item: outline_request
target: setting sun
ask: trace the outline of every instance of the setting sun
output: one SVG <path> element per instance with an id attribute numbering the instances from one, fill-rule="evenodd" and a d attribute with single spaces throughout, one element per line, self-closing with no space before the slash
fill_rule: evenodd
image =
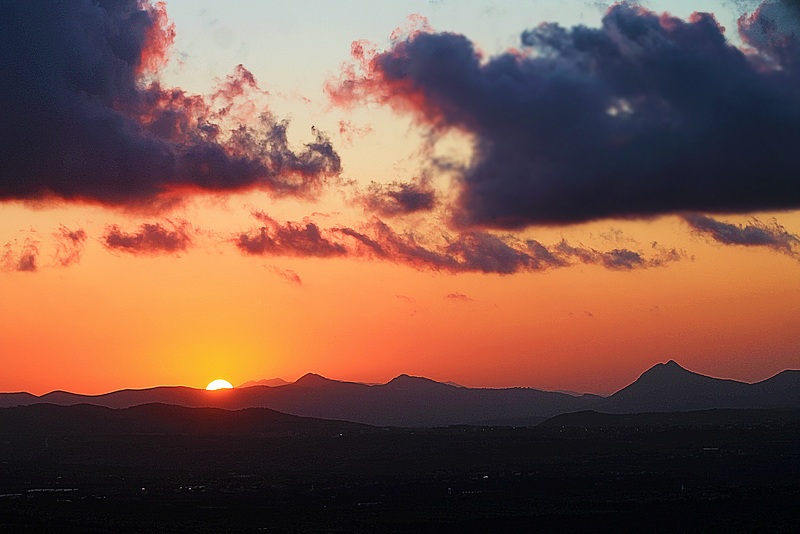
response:
<path id="1" fill-rule="evenodd" d="M 216 379 L 211 382 L 207 385 L 206 390 L 230 389 L 234 386 L 229 382 L 225 380 L 221 379 Z"/>

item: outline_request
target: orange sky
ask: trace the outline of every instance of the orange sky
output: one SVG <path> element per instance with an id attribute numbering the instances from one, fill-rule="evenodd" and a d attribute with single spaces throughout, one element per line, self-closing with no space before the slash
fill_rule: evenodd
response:
<path id="1" fill-rule="evenodd" d="M 17 210 L 34 220 L 43 243 L 65 214 L 83 212 L 90 236 L 79 264 L 68 267 L 49 266 L 43 245 L 38 272 L 3 272 L 0 351 L 5 356 L 0 390 L 44 393 L 55 388 L 94 394 L 127 387 L 179 384 L 201 387 L 216 376 L 237 383 L 271 376 L 292 380 L 309 371 L 338 379 L 383 383 L 403 372 L 474 386 L 519 386 L 610 393 L 632 381 L 650 365 L 672 359 L 697 372 L 747 381 L 762 380 L 786 368 L 797 368 L 800 325 L 800 279 L 797 259 L 770 251 L 717 245 L 688 233 L 679 219 L 667 217 L 644 223 L 606 221 L 569 229 L 569 234 L 587 237 L 623 227 L 627 236 L 666 234 L 690 257 L 665 266 L 633 271 L 613 271 L 591 264 L 516 275 L 439 273 L 375 260 L 244 257 L 230 245 L 216 245 L 211 238 L 185 253 L 143 257 L 105 250 L 96 236 L 101 217 L 119 221 L 120 214 L 96 209 Z M 288 282 L 270 267 L 297 272 L 303 284 Z M 800 225 L 800 213 L 778 214 L 787 225 Z M 20 227 L 16 239 L 30 232 Z"/>
<path id="2" fill-rule="evenodd" d="M 231 100 L 233 119 L 208 104 L 207 118 L 253 124 L 258 106 L 268 106 L 278 122 L 287 116 L 290 148 L 297 154 L 323 130 L 343 164 L 312 194 L 282 193 L 277 185 L 186 195 L 179 204 L 158 210 L 131 202 L 92 202 L 18 194 L 0 187 L 0 390 L 40 394 L 59 389 L 88 394 L 161 385 L 203 386 L 219 377 L 236 384 L 275 376 L 291 381 L 310 371 L 341 380 L 385 382 L 402 372 L 477 387 L 523 386 L 610 394 L 631 382 L 652 365 L 672 359 L 695 372 L 750 382 L 762 380 L 788 368 L 800 368 L 800 211 L 792 209 L 733 214 L 718 209 L 702 222 L 720 232 L 690 226 L 690 215 L 681 210 L 604 217 L 586 223 L 526 224 L 509 229 L 481 222 L 465 230 L 453 221 L 464 182 L 457 169 L 473 165 L 479 132 L 430 124 L 398 104 L 371 101 L 350 107 L 333 105 L 322 90 L 349 60 L 347 47 L 336 62 L 315 65 L 283 85 L 255 69 L 260 89 Z M 199 92 L 211 84 L 196 63 L 202 30 L 187 3 L 175 1 L 177 42 L 157 52 L 173 54 L 163 79 Z M 435 207 L 398 214 L 364 199 L 388 199 L 399 183 L 412 184 L 435 196 Z M 527 22 L 553 16 L 568 21 L 596 22 L 603 12 L 587 6 L 568 11 L 549 4 L 524 16 Z M 447 19 L 445 7 L 425 14 L 452 31 L 474 29 L 474 21 Z M 491 53 L 500 53 L 523 27 L 496 41 L 476 38 Z M 273 249 L 244 249 L 245 236 L 254 248 L 262 232 L 272 232 Z M 527 259 L 504 273 L 503 254 L 523 254 Z M 233 49 L 220 45 L 208 64 L 227 60 Z M 496 13 L 492 31 L 509 22 L 509 13 Z M 548 251 L 537 257 L 527 242 L 534 239 Z M 633 263 L 613 264 L 622 252 L 636 256 Z M 232 68 L 210 73 L 220 81 Z M 736 13 L 720 13 L 720 20 L 735 20 Z M 153 245 L 156 239 L 170 240 L 165 249 Z M 397 45 L 386 36 L 379 49 Z M 419 98 L 386 93 L 385 98 Z"/>

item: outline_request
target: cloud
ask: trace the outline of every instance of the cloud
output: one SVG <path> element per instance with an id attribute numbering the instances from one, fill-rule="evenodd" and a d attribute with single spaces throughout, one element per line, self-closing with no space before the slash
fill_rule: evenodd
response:
<path id="1" fill-rule="evenodd" d="M 288 269 L 282 269 L 274 265 L 267 265 L 266 267 L 272 272 L 282 278 L 286 282 L 291 284 L 302 285 L 302 280 L 299 276 L 294 270 Z"/>
<path id="2" fill-rule="evenodd" d="M 158 198 L 194 190 L 229 191 L 258 188 L 280 195 L 312 195 L 340 171 L 340 160 L 325 134 L 313 130 L 313 140 L 295 152 L 286 137 L 287 122 L 253 108 L 246 95 L 258 90 L 253 75 L 240 65 L 210 97 L 190 95 L 179 88 L 162 87 L 155 76 L 166 62 L 176 32 L 166 15 L 164 4 L 145 0 L 67 0 L 55 3 L 7 0 L 0 5 L 3 30 L 0 34 L 0 105 L 5 113 L 0 128 L 0 199 L 34 199 L 54 197 L 116 205 L 147 204 Z"/>
<path id="3" fill-rule="evenodd" d="M 354 255 L 390 261 L 420 269 L 442 270 L 456 272 L 460 271 L 458 261 L 443 250 L 437 250 L 419 243 L 413 234 L 399 234 L 379 218 L 374 218 L 360 230 L 344 227 L 336 229 L 343 235 L 352 238 L 349 244 Z"/>
<path id="4" fill-rule="evenodd" d="M 486 232 L 473 231 L 462 233 L 446 247 L 450 255 L 458 260 L 460 268 L 466 271 L 493 272 L 509 274 L 521 271 L 540 271 L 551 267 L 564 266 L 566 262 L 552 254 L 545 246 L 534 240 L 527 240 L 519 246 L 515 246 L 504 239 Z"/>
<path id="5" fill-rule="evenodd" d="M 142 224 L 137 232 L 131 233 L 123 232 L 118 225 L 110 225 L 102 239 L 103 245 L 109 249 L 135 254 L 152 255 L 176 253 L 186 251 L 193 241 L 191 234 L 192 229 L 190 224 L 183 220 L 165 222 L 171 229 L 160 223 L 148 223 Z"/>
<path id="6" fill-rule="evenodd" d="M 355 137 L 363 137 L 375 130 L 369 125 L 362 126 L 360 127 L 355 125 L 349 120 L 339 120 L 339 134 L 344 146 L 352 146 Z"/>
<path id="7" fill-rule="evenodd" d="M 654 247 L 655 254 L 650 256 L 627 249 L 616 249 L 607 252 L 595 250 L 581 245 L 574 247 L 563 240 L 555 246 L 548 247 L 532 239 L 520 240 L 511 236 L 502 237 L 483 231 L 462 232 L 456 235 L 444 235 L 444 243 L 439 245 L 424 244 L 412 234 L 398 234 L 380 219 L 374 219 L 365 229 L 365 233 L 343 228 L 341 232 L 355 239 L 361 248 L 356 253 L 411 266 L 417 268 L 456 273 L 475 272 L 501 274 L 511 274 L 523 272 L 541 272 L 549 269 L 566 267 L 576 264 L 596 264 L 612 270 L 628 270 L 663 266 L 671 262 L 680 261 L 684 256 L 681 252 Z"/>
<path id="8" fill-rule="evenodd" d="M 358 201 L 369 211 L 378 215 L 388 217 L 432 210 L 437 205 L 436 193 L 427 181 L 422 181 L 408 183 L 394 182 L 387 184 L 372 182 L 365 193 L 359 196 Z"/>
<path id="9" fill-rule="evenodd" d="M 473 301 L 475 300 L 471 298 L 464 294 L 459 292 L 458 292 L 447 294 L 445 298 L 448 299 L 457 301 L 461 301 L 466 302 Z"/>
<path id="10" fill-rule="evenodd" d="M 38 270 L 37 259 L 39 251 L 38 247 L 39 242 L 31 238 L 27 238 L 18 253 L 15 253 L 16 241 L 6 243 L 3 248 L 3 252 L 0 258 L 0 270 L 5 271 L 34 272 Z"/>
<path id="11" fill-rule="evenodd" d="M 57 264 L 65 267 L 75 264 L 79 262 L 84 249 L 84 243 L 87 238 L 87 234 L 84 229 L 71 230 L 61 224 L 58 232 L 53 234 L 53 238 L 55 242 L 56 250 L 54 261 Z"/>
<path id="12" fill-rule="evenodd" d="M 668 249 L 661 247 L 655 242 L 651 246 L 655 253 L 648 257 L 641 252 L 625 248 L 618 248 L 607 251 L 599 251 L 590 247 L 582 246 L 573 246 L 563 240 L 554 247 L 555 253 L 566 260 L 571 259 L 583 264 L 594 264 L 601 265 L 611 270 L 631 270 L 646 267 L 660 267 L 672 262 L 679 261 L 685 258 L 686 253 L 674 248 Z"/>
<path id="13" fill-rule="evenodd" d="M 254 216 L 265 224 L 261 227 L 251 232 L 239 234 L 235 239 L 236 246 L 243 252 L 250 255 L 288 256 L 309 257 L 323 257 L 343 256 L 347 254 L 346 248 L 341 244 L 335 242 L 314 223 L 307 220 L 301 223 L 289 222 L 282 224 L 262 212 L 254 212 Z"/>
<path id="14" fill-rule="evenodd" d="M 738 30 L 744 41 L 758 50 L 767 54 L 780 63 L 791 62 L 797 67 L 800 32 L 800 3 L 795 0 L 774 0 L 763 2 L 753 14 L 741 16 L 738 22 Z"/>
<path id="15" fill-rule="evenodd" d="M 543 24 L 521 34 L 522 48 L 486 59 L 464 35 L 415 31 L 405 37 L 397 36 L 389 50 L 380 53 L 362 43 L 353 47 L 354 63 L 325 88 L 335 103 L 346 106 L 365 101 L 383 103 L 412 116 L 435 136 L 452 131 L 467 132 L 475 141 L 473 159 L 459 170 L 456 184 L 460 191 L 452 220 L 462 225 L 513 229 L 538 224 L 565 224 L 610 217 L 645 217 L 682 211 L 737 212 L 800 207 L 800 160 L 794 154 L 800 143 L 800 53 L 798 34 L 789 32 L 798 19 L 775 25 L 766 20 L 776 5 L 786 10 L 788 2 L 768 2 L 740 23 L 740 32 L 757 50 L 747 53 L 729 43 L 712 14 L 694 13 L 687 21 L 622 2 L 609 8 L 600 28 Z M 752 37 L 755 28 L 766 28 L 767 39 Z M 609 259 L 631 265 L 635 257 Z"/>
<path id="16" fill-rule="evenodd" d="M 748 225 L 736 225 L 722 222 L 713 218 L 699 214 L 687 214 L 682 217 L 696 233 L 703 235 L 715 241 L 726 245 L 757 246 L 770 248 L 776 251 L 800 259 L 800 236 L 791 233 L 775 221 L 770 225 L 754 219 Z"/>
<path id="17" fill-rule="evenodd" d="M 521 240 L 511 236 L 499 236 L 483 231 L 461 232 L 455 235 L 437 230 L 438 238 L 407 232 L 400 233 L 376 216 L 357 229 L 345 226 L 337 226 L 325 229 L 309 221 L 280 223 L 264 213 L 256 212 L 255 216 L 266 224 L 260 228 L 233 236 L 231 240 L 244 254 L 264 256 L 331 257 L 345 257 L 386 261 L 419 269 L 455 273 L 513 274 L 523 272 L 537 272 L 579 264 L 596 264 L 612 270 L 628 270 L 661 266 L 683 259 L 684 254 L 674 249 L 670 250 L 653 245 L 651 254 L 620 248 L 609 251 L 600 251 L 580 245 L 574 246 L 564 241 L 549 247 L 533 239 Z"/>

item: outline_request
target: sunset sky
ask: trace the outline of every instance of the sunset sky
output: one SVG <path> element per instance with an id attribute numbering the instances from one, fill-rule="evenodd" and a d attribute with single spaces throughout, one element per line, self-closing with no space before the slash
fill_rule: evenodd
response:
<path id="1" fill-rule="evenodd" d="M 662 0 L 632 4 L 595 1 L 527 0 L 340 1 L 72 0 L 60 2 L 13 0 L 0 4 L 0 104 L 4 111 L 0 135 L 0 391 L 100 393 L 161 385 L 203 386 L 218 377 L 236 384 L 263 378 L 296 379 L 309 371 L 339 380 L 385 382 L 402 372 L 477 387 L 519 386 L 611 394 L 653 365 L 671 359 L 696 372 L 754 383 L 800 364 L 800 9 L 796 1 Z"/>

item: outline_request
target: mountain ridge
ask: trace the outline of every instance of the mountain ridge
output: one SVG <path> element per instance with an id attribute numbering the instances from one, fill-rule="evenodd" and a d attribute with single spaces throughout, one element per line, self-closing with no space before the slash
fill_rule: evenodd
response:
<path id="1" fill-rule="evenodd" d="M 256 386 L 264 386 L 275 387 L 292 383 L 280 378 L 272 378 L 270 379 L 250 380 L 239 385 L 234 387 L 238 388 L 242 388 Z"/>
<path id="2" fill-rule="evenodd" d="M 714 409 L 800 408 L 800 370 L 786 370 L 764 380 L 751 384 L 734 380 L 716 378 L 689 371 L 673 360 L 655 365 L 643 372 L 638 379 L 608 397 L 586 394 L 576 396 L 568 393 L 527 388 L 469 388 L 436 381 L 428 378 L 402 374 L 383 384 L 374 385 L 329 379 L 319 374 L 308 373 L 293 383 L 271 386 L 264 384 L 212 391 L 181 386 L 167 386 L 139 389 L 125 389 L 98 395 L 83 395 L 57 390 L 38 396 L 25 393 L 0 393 L 0 407 L 21 406 L 44 403 L 59 405 L 89 404 L 114 408 L 124 408 L 151 403 L 159 403 L 195 408 L 218 408 L 232 410 L 251 408 L 266 408 L 291 415 L 353 422 L 379 426 L 425 427 L 466 424 L 531 425 L 557 415 L 585 410 L 614 414 L 653 412 L 677 412 Z"/>

